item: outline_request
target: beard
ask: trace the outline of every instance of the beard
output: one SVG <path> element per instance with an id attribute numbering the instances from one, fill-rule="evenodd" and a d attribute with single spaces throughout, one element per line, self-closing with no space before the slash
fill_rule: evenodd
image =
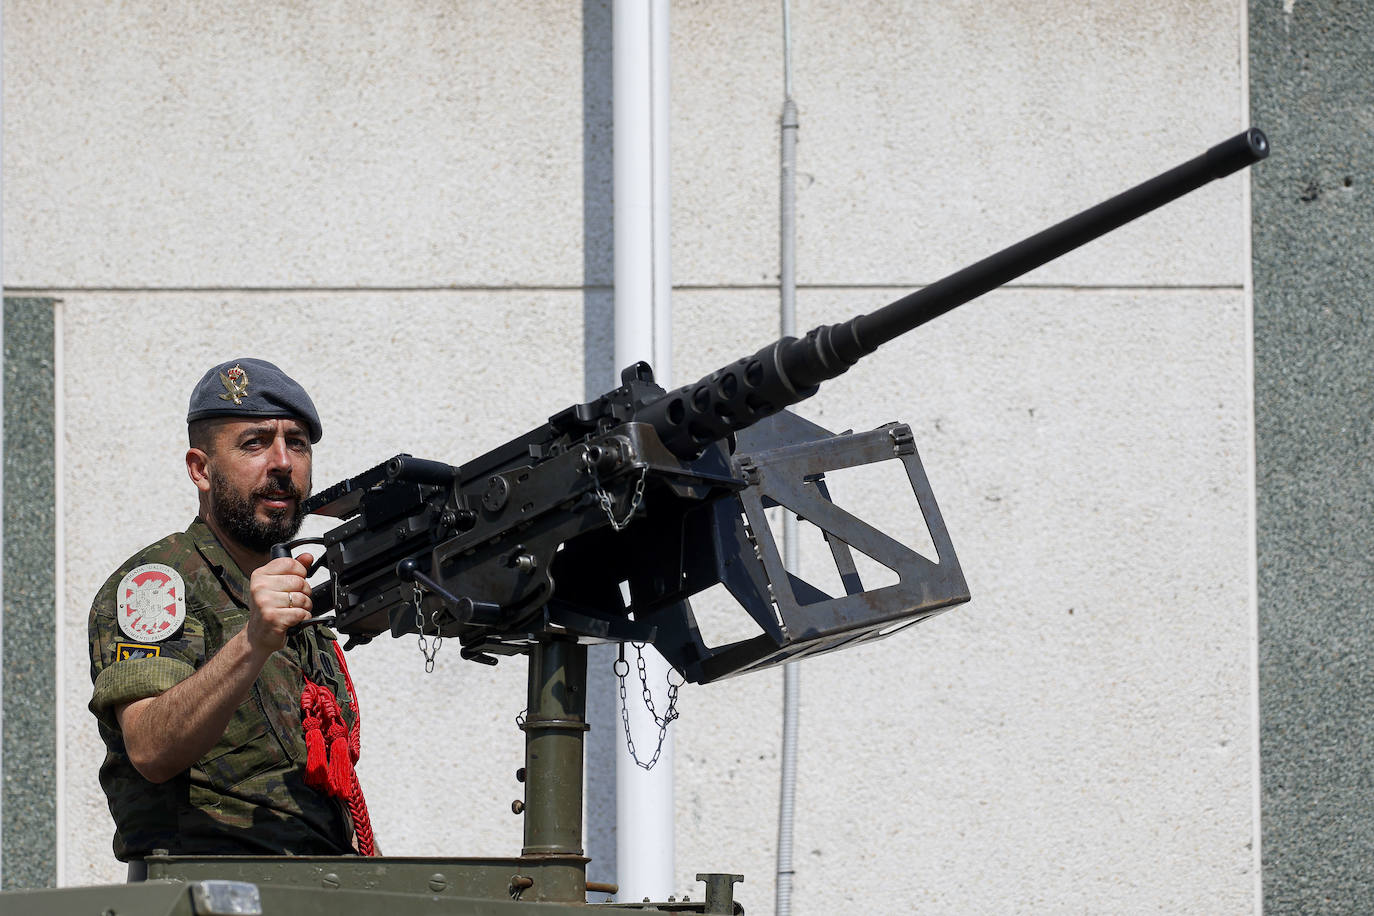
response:
<path id="1" fill-rule="evenodd" d="M 246 495 L 232 490 L 220 475 L 211 473 L 210 511 L 223 531 L 245 548 L 255 553 L 266 554 L 274 544 L 289 541 L 299 530 L 303 518 L 302 501 L 309 492 L 303 493 L 289 477 L 272 478 L 268 484 Z M 259 519 L 256 510 L 257 497 L 284 497 L 294 500 L 291 506 L 267 510 L 268 519 Z"/>

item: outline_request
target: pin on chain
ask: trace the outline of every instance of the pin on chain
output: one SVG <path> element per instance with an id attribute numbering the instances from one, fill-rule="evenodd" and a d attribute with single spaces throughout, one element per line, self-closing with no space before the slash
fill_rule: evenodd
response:
<path id="1" fill-rule="evenodd" d="M 620 708 L 623 727 L 629 752 L 636 765 L 646 770 L 651 770 L 659 760 L 666 737 L 668 724 L 679 717 L 676 707 L 681 681 L 675 682 L 673 678 L 676 669 L 670 668 L 667 678 L 669 703 L 662 717 L 658 715 L 647 680 L 646 664 L 643 653 L 644 644 L 636 642 L 638 676 L 641 684 L 643 701 L 659 730 L 657 746 L 650 760 L 646 762 L 639 759 L 632 736 L 627 706 L 626 677 L 629 671 L 629 665 L 625 658 L 624 642 L 619 645 L 619 657 L 615 663 L 613 669 L 619 683 Z"/>
<path id="2" fill-rule="evenodd" d="M 629 525 L 633 518 L 635 513 L 642 503 L 648 467 L 642 468 L 639 479 L 636 483 L 631 501 L 623 520 L 616 519 L 612 502 L 610 495 L 602 486 L 594 464 L 588 462 L 588 468 L 591 472 L 593 483 L 593 493 L 607 516 L 614 530 L 619 532 Z"/>
<path id="3" fill-rule="evenodd" d="M 434 622 L 435 634 L 431 643 L 425 635 L 425 620 L 422 610 L 423 591 L 418 584 L 413 584 L 413 602 L 415 609 L 415 622 L 418 633 L 418 645 L 425 662 L 425 670 L 427 674 L 432 673 L 435 663 L 435 658 L 443 641 L 437 622 Z"/>

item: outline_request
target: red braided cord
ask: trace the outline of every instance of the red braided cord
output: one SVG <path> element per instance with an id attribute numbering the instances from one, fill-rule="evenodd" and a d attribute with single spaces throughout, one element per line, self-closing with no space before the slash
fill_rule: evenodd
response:
<path id="1" fill-rule="evenodd" d="M 353 790 L 348 800 L 349 811 L 353 821 L 360 854 L 364 856 L 376 856 L 375 840 L 366 803 L 355 772 L 353 776 Z"/>
<path id="2" fill-rule="evenodd" d="M 360 853 L 365 856 L 376 856 L 375 842 L 368 810 L 361 786 L 354 771 L 349 805 L 357 836 Z M 354 763 L 360 758 L 361 717 L 358 696 L 341 646 L 336 639 L 334 649 L 346 682 L 354 715 L 354 723 L 349 735 L 350 755 Z"/>
<path id="3" fill-rule="evenodd" d="M 353 728 L 346 729 L 342 713 L 332 692 L 305 679 L 301 702 L 307 750 L 306 783 L 344 801 L 352 819 L 360 853 L 365 856 L 376 856 L 375 840 L 365 799 L 353 765 L 360 756 L 360 717 L 356 691 L 340 646 L 335 640 L 334 648 L 344 674 L 354 715 Z M 329 737 L 329 746 L 326 754 L 324 735 L 326 729 Z"/>

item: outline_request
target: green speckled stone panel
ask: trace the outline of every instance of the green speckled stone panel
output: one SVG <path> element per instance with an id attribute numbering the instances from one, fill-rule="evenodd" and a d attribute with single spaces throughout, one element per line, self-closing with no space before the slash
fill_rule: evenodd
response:
<path id="1" fill-rule="evenodd" d="M 56 814 L 55 662 L 56 594 L 54 575 L 55 525 L 54 412 L 54 299 L 4 298 L 3 667 L 3 732 L 3 786 L 0 863 L 3 889 L 52 886 L 55 882 Z"/>
<path id="2" fill-rule="evenodd" d="M 1253 172 L 1253 231 L 1263 885 L 1265 914 L 1374 913 L 1374 595 L 1374 167 L 1374 5 L 1360 0 L 1250 0 L 1249 9 L 1252 120 L 1269 134 L 1275 153 Z"/>

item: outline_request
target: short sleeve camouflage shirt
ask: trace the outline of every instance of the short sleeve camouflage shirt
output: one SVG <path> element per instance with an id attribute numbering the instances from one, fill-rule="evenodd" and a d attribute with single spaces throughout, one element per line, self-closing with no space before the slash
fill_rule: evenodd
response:
<path id="1" fill-rule="evenodd" d="M 246 701 L 235 711 L 219 743 L 189 769 L 161 785 L 144 780 L 129 760 L 115 712 L 119 706 L 164 692 L 192 675 L 248 622 L 248 579 L 199 517 L 184 533 L 174 534 L 140 551 L 109 577 L 93 603 L 88 624 L 94 692 L 90 705 L 108 752 L 99 774 L 116 826 L 113 848 L 118 859 L 140 858 L 159 848 L 178 854 L 344 854 L 352 852 L 348 820 L 338 801 L 307 786 L 303 778 L 306 754 L 300 705 L 304 676 L 333 690 L 351 727 L 355 710 L 332 646 L 333 634 L 314 626 L 294 636 L 266 664 Z M 171 638 L 140 647 L 120 630 L 116 617 L 119 585 L 128 571 L 152 562 L 175 569 L 185 582 L 185 622 Z"/>

